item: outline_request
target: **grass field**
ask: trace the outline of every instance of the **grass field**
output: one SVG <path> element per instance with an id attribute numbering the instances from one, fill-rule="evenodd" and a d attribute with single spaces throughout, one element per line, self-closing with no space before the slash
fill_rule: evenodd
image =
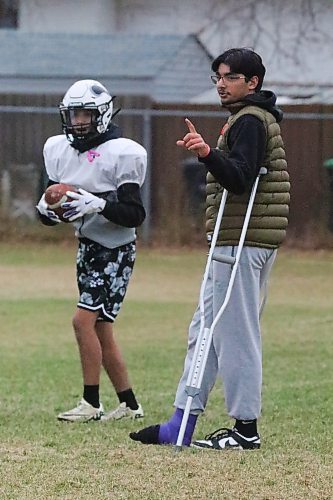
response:
<path id="1" fill-rule="evenodd" d="M 333 499 L 333 306 L 333 252 L 306 253 L 280 251 L 272 276 L 269 299 L 263 319 L 264 367 L 263 414 L 260 424 L 262 450 L 253 452 L 213 452 L 188 449 L 176 455 L 170 447 L 143 446 L 131 441 L 127 435 L 133 429 L 163 421 L 171 415 L 174 392 L 181 372 L 186 345 L 187 327 L 196 304 L 205 256 L 203 251 L 140 250 L 128 296 L 115 327 L 137 393 L 146 413 L 144 422 L 73 424 L 59 423 L 55 418 L 58 411 L 69 408 L 81 398 L 81 374 L 75 341 L 71 329 L 71 318 L 76 302 L 74 270 L 75 246 L 61 244 L 36 246 L 30 244 L 13 246 L 2 243 L 0 247 L 0 388 L 0 499 L 7 499 L 238 499 L 282 500 L 287 499 Z M 213 391 L 206 411 L 197 424 L 196 437 L 232 423 L 225 412 L 219 383 Z M 104 375 L 101 384 L 102 401 L 107 410 L 118 402 Z"/>

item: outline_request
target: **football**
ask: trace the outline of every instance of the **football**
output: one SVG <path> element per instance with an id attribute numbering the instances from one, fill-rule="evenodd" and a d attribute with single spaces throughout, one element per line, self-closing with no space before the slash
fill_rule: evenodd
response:
<path id="1" fill-rule="evenodd" d="M 76 192 L 78 190 L 74 186 L 66 184 L 60 183 L 51 185 L 46 189 L 45 194 L 45 200 L 49 208 L 55 212 L 63 222 L 69 222 L 68 219 L 63 219 L 63 214 L 66 210 L 61 207 L 61 203 L 72 201 L 72 198 L 68 197 L 66 194 L 67 191 L 72 191 Z"/>

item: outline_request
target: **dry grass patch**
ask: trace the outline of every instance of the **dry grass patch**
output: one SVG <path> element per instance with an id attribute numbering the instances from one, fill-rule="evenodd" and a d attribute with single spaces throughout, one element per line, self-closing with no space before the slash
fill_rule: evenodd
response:
<path id="1" fill-rule="evenodd" d="M 196 305 L 205 259 L 204 251 L 182 252 L 140 251 L 129 292 L 115 329 L 125 355 L 135 387 L 146 412 L 144 422 L 68 425 L 56 421 L 57 412 L 72 405 L 81 397 L 81 375 L 77 351 L 71 328 L 71 316 L 75 307 L 76 293 L 74 274 L 75 244 L 71 246 L 0 246 L 2 285 L 0 293 L 1 396 L 0 411 L 0 498 L 5 500 L 86 499 L 145 499 L 154 500 L 175 499 L 278 500 L 333 499 L 332 453 L 333 402 L 332 393 L 333 369 L 332 303 L 333 289 L 333 253 L 316 253 L 280 252 L 272 277 L 268 304 L 263 319 L 264 365 L 263 416 L 260 423 L 263 446 L 259 452 L 215 452 L 187 449 L 176 455 L 171 447 L 144 446 L 131 441 L 128 435 L 133 429 L 163 421 L 170 416 L 176 384 L 182 369 L 188 323 Z M 220 383 L 212 393 L 205 414 L 199 419 L 195 436 L 199 438 L 208 432 L 231 423 L 224 409 Z M 108 410 L 116 404 L 116 399 L 104 374 L 100 385 L 103 402 Z"/>

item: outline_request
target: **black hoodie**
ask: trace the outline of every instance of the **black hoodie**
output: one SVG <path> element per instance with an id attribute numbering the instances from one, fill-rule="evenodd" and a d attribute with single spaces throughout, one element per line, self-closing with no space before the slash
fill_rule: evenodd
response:
<path id="1" fill-rule="evenodd" d="M 265 156 L 266 144 L 266 132 L 265 127 L 261 120 L 253 115 L 242 115 L 234 124 L 231 128 L 228 137 L 228 145 L 230 152 L 228 155 L 217 148 L 211 150 L 207 157 L 199 158 L 200 162 L 204 163 L 207 169 L 221 185 L 234 194 L 242 194 L 246 191 L 250 190 L 262 164 Z M 276 97 L 274 93 L 270 91 L 261 91 L 257 93 L 250 94 L 241 102 L 230 111 L 237 112 L 246 105 L 254 105 L 266 110 L 274 116 L 277 122 L 281 122 L 283 114 L 281 110 L 275 106 L 276 101 Z"/>

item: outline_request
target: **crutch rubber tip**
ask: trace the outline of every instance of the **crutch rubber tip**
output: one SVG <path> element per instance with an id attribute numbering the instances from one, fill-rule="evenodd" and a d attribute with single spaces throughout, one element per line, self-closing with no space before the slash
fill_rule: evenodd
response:
<path id="1" fill-rule="evenodd" d="M 178 453 L 182 451 L 183 449 L 183 447 L 178 445 L 175 445 L 174 448 L 173 447 L 175 453 Z"/>

